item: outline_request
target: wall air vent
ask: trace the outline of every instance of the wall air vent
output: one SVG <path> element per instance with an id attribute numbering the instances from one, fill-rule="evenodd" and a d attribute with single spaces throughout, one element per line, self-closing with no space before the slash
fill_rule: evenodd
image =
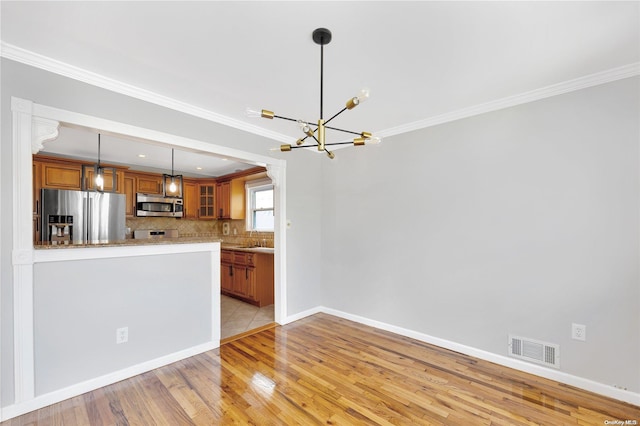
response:
<path id="1" fill-rule="evenodd" d="M 509 355 L 513 357 L 540 364 L 556 368 L 560 368 L 560 350 L 558 345 L 517 336 L 509 335 Z"/>

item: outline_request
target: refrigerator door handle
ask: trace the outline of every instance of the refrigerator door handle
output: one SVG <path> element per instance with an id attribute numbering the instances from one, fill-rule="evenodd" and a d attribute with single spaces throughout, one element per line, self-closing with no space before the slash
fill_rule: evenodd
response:
<path id="1" fill-rule="evenodd" d="M 90 243 L 89 238 L 91 231 L 92 224 L 91 222 L 92 214 L 91 210 L 92 206 L 89 194 L 85 194 L 85 224 L 84 237 L 85 243 Z"/>

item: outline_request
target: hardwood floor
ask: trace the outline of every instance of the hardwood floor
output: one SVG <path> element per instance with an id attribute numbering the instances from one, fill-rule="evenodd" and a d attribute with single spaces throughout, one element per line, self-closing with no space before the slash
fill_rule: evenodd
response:
<path id="1" fill-rule="evenodd" d="M 564 425 L 569 424 L 604 425 L 606 421 L 640 421 L 640 408 L 393 334 L 324 314 L 318 314 L 285 326 L 268 329 L 228 343 L 217 349 L 7 421 L 1 425 L 207 425 L 222 424 L 295 425 L 329 424 L 338 425 Z"/>

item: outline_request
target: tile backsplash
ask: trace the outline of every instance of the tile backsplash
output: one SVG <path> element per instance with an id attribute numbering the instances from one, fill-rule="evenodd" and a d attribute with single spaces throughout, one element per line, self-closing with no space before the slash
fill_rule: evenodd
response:
<path id="1" fill-rule="evenodd" d="M 255 232 L 250 233 L 245 230 L 245 220 L 201 220 L 179 219 L 164 217 L 132 217 L 126 219 L 126 225 L 131 231 L 129 238 L 133 236 L 133 232 L 137 229 L 150 229 L 154 230 L 165 229 L 177 229 L 180 237 L 208 237 L 220 239 L 225 243 L 247 245 L 255 244 L 256 243 L 270 247 L 274 247 L 274 236 L 273 232 Z M 223 235 L 223 223 L 229 223 L 229 235 Z"/>

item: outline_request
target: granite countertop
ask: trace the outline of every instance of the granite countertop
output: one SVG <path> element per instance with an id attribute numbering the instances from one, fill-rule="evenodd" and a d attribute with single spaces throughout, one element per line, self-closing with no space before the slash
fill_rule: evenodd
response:
<path id="1" fill-rule="evenodd" d="M 59 249 L 111 247 L 130 246 L 156 245 L 169 244 L 182 244 L 205 243 L 223 242 L 218 238 L 210 237 L 179 237 L 175 238 L 141 239 L 129 239 L 100 243 L 87 243 L 57 244 L 45 243 L 34 245 L 34 249 Z"/>
<path id="2" fill-rule="evenodd" d="M 95 243 L 57 244 L 45 243 L 34 245 L 34 249 L 61 249 L 110 247 L 131 246 L 157 245 L 168 244 L 182 244 L 205 243 L 213 243 L 217 242 L 221 243 L 221 248 L 231 250 L 248 252 L 274 254 L 274 248 L 270 247 L 248 247 L 240 244 L 224 243 L 221 239 L 214 237 L 180 237 L 176 238 L 139 239 L 128 239 L 102 243 Z"/>
<path id="3" fill-rule="evenodd" d="M 240 251 L 258 253 L 262 253 L 273 254 L 275 250 L 273 247 L 249 247 L 237 244 L 225 243 L 221 243 L 221 249 L 227 250 Z"/>

